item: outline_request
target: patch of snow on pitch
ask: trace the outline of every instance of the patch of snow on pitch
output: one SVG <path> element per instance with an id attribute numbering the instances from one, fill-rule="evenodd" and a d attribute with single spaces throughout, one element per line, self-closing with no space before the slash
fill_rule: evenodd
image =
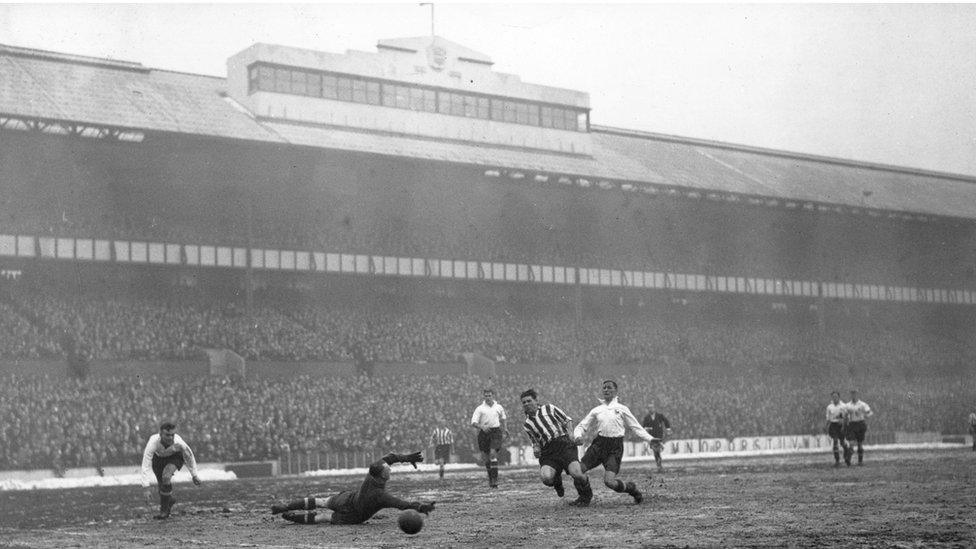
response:
<path id="1" fill-rule="evenodd" d="M 0 480 L 0 491 L 52 489 L 64 489 L 85 487 L 141 485 L 142 479 L 141 474 L 137 474 L 105 476 L 94 475 L 85 477 L 59 478 L 49 478 L 29 480 Z M 234 472 L 215 469 L 200 469 L 197 474 L 203 482 L 223 480 L 232 480 L 238 478 Z M 176 473 L 173 479 L 174 483 L 186 483 L 191 482 L 191 476 L 185 469 Z"/>

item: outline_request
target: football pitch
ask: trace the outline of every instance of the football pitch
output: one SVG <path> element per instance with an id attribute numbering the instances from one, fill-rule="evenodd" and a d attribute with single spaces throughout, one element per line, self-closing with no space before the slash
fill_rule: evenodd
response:
<path id="1" fill-rule="evenodd" d="M 864 466 L 834 468 L 830 454 L 744 458 L 666 463 L 663 473 L 644 463 L 623 463 L 622 478 L 637 481 L 646 496 L 643 505 L 634 505 L 630 497 L 604 488 L 601 469 L 589 472 L 596 496 L 591 507 L 579 509 L 566 505 L 576 494 L 567 478 L 565 499 L 537 481 L 535 469 L 501 469 L 499 489 L 488 490 L 483 471 L 450 472 L 442 483 L 434 473 L 418 473 L 405 466 L 396 466 L 388 489 L 407 500 L 436 500 L 437 506 L 417 535 L 404 535 L 396 526 L 397 509 L 385 509 L 361 526 L 295 525 L 268 513 L 273 500 L 357 488 L 361 477 L 299 477 L 215 481 L 198 488 L 177 483 L 175 516 L 163 522 L 151 519 L 138 486 L 0 492 L 0 547 L 315 547 L 617 547 L 976 547 L 976 453 L 963 448 L 957 450 L 868 451 Z"/>

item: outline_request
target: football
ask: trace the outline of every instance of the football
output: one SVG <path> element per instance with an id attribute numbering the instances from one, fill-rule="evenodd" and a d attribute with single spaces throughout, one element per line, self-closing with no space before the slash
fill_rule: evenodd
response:
<path id="1" fill-rule="evenodd" d="M 398 524 L 401 530 L 407 534 L 413 535 L 419 532 L 423 526 L 423 518 L 421 514 L 415 510 L 409 509 L 401 512 L 398 517 Z"/>

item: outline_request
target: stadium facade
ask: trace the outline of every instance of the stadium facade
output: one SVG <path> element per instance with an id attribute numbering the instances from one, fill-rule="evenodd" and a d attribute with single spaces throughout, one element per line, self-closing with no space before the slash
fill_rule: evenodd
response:
<path id="1" fill-rule="evenodd" d="M 68 180 L 110 181 L 137 199 L 157 200 L 130 178 L 153 178 L 140 172 L 142 159 L 181 180 L 177 165 L 201 167 L 186 183 L 217 194 L 201 208 L 230 209 L 246 191 L 302 195 L 297 186 L 329 185 L 365 163 L 397 172 L 404 166 L 421 179 L 426 169 L 456 180 L 455 185 L 554 188 L 550 193 L 613 194 L 597 201 L 644 201 L 642 214 L 650 218 L 661 204 L 684 218 L 672 227 L 674 255 L 702 255 L 691 262 L 624 252 L 601 263 L 558 263 L 527 250 L 518 261 L 467 254 L 395 255 L 384 249 L 302 248 L 285 245 L 240 246 L 191 234 L 182 239 L 148 239 L 83 232 L 24 230 L 25 205 L 8 198 L 5 230 L 0 230 L 0 255 L 8 264 L 13 258 L 170 265 L 563 284 L 970 305 L 974 303 L 972 220 L 976 214 L 974 178 L 631 131 L 592 125 L 587 93 L 524 83 L 516 76 L 492 72 L 490 58 L 439 37 L 380 40 L 377 53 L 351 52 L 341 55 L 257 43 L 229 59 L 227 79 L 148 69 L 139 64 L 3 46 L 0 50 L 0 125 L 4 138 L 4 187 L 20 198 L 49 184 L 30 162 L 49 167 L 48 158 L 25 159 L 22 151 L 40 149 L 65 155 L 53 182 L 56 204 L 26 205 L 42 216 L 67 218 L 74 209 L 105 216 L 117 189 L 102 190 L 101 203 L 85 204 Z M 723 226 L 697 236 L 713 241 L 709 250 L 681 241 L 694 233 L 679 225 L 717 224 L 725 216 L 760 220 L 756 227 L 740 220 L 730 235 Z M 771 236 L 780 240 L 758 253 L 767 257 L 741 265 L 732 256 L 751 245 L 736 240 L 769 241 Z M 629 219 L 604 227 L 625 237 L 657 228 L 644 219 Z M 876 264 L 868 268 L 856 267 L 866 257 Z M 306 164 L 281 167 L 300 156 Z M 336 184 L 349 187 L 361 173 Z M 36 179 L 22 188 L 25 172 Z M 234 193 L 220 196 L 222 184 Z M 637 226 L 619 231 L 618 223 Z"/>

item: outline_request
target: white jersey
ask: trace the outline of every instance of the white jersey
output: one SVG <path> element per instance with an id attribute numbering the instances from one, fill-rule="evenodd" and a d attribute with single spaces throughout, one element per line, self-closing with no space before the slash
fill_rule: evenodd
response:
<path id="1" fill-rule="evenodd" d="M 650 435 L 631 412 L 628 407 L 620 403 L 616 397 L 608 403 L 603 403 L 591 410 L 574 429 L 574 438 L 580 438 L 595 424 L 598 436 L 614 438 L 623 436 L 628 429 L 637 436 L 648 442 L 659 440 Z"/>
<path id="2" fill-rule="evenodd" d="M 145 448 L 142 461 L 142 487 L 148 487 L 154 477 L 152 470 L 152 459 L 154 455 L 161 457 L 167 457 L 179 453 L 183 454 L 184 461 L 190 472 L 193 477 L 197 477 L 197 466 L 193 452 L 183 439 L 177 434 L 174 435 L 174 442 L 168 447 L 164 447 L 160 441 L 160 435 L 157 433 L 150 437 Z"/>
<path id="3" fill-rule="evenodd" d="M 476 408 L 472 417 L 471 423 L 483 431 L 488 429 L 500 427 L 502 421 L 508 419 L 502 406 L 496 401 L 490 406 L 484 402 Z"/>
<path id="4" fill-rule="evenodd" d="M 857 421 L 864 421 L 869 417 L 873 415 L 873 413 L 868 404 L 863 401 L 858 400 L 857 402 L 850 402 L 846 404 L 848 411 L 850 421 L 854 422 Z"/>
<path id="5" fill-rule="evenodd" d="M 826 420 L 831 423 L 841 423 L 848 417 L 848 405 L 842 402 L 835 404 L 832 402 L 826 406 Z"/>

